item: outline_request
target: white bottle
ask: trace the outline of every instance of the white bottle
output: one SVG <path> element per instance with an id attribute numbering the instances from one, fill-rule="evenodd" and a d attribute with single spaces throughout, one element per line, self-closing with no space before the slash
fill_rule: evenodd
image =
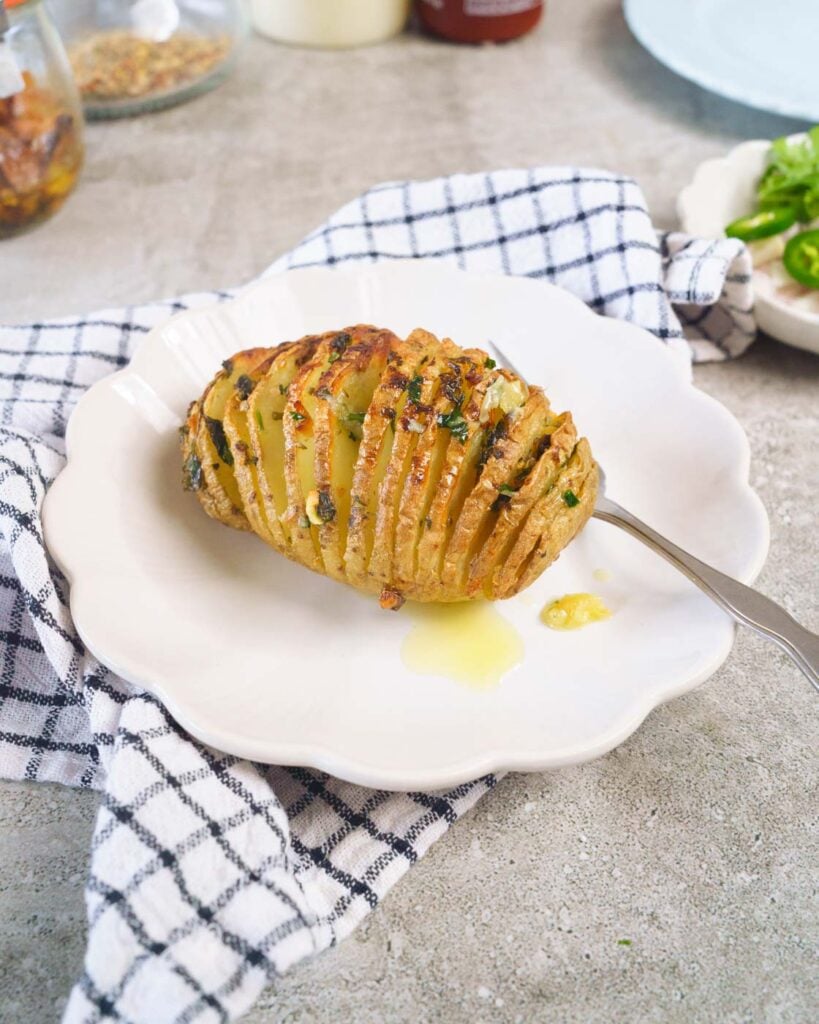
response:
<path id="1" fill-rule="evenodd" d="M 400 32 L 405 27 L 412 0 L 251 0 L 251 17 L 257 31 L 279 41 L 295 45 L 329 48 L 355 47 L 380 42 Z"/>

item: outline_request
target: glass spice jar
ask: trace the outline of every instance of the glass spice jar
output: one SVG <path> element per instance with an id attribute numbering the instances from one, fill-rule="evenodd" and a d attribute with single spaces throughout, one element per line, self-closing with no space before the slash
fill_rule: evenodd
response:
<path id="1" fill-rule="evenodd" d="M 542 18 L 543 0 L 417 0 L 416 7 L 421 24 L 430 32 L 456 42 L 470 43 L 503 42 L 519 37 L 534 28 Z"/>
<path id="2" fill-rule="evenodd" d="M 44 4 L 38 0 L 0 0 L 0 239 L 20 234 L 54 214 L 62 205 L 75 186 L 83 161 L 82 116 L 78 94 L 61 40 Z"/>
<path id="3" fill-rule="evenodd" d="M 222 82 L 234 67 L 238 51 L 248 32 L 243 0 L 50 0 L 59 30 L 63 36 L 87 117 L 92 119 L 128 116 L 177 104 L 204 92 Z"/>

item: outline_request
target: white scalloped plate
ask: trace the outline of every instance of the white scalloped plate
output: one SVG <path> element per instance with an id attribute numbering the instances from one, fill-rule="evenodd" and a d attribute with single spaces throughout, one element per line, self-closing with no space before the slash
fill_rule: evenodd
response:
<path id="1" fill-rule="evenodd" d="M 633 35 L 654 57 L 673 71 L 706 89 L 739 103 L 806 121 L 819 121 L 819 96 L 815 47 L 819 25 L 819 7 L 814 0 L 624 0 L 624 15 Z"/>
<path id="2" fill-rule="evenodd" d="M 307 269 L 269 278 L 229 303 L 179 315 L 146 337 L 128 368 L 96 384 L 81 400 L 68 426 L 68 464 L 47 495 L 43 514 L 47 545 L 71 582 L 71 607 L 79 633 L 93 654 L 117 673 L 159 695 L 183 726 L 210 745 L 260 761 L 314 766 L 355 782 L 394 789 L 438 788 L 503 769 L 532 770 L 580 762 L 604 753 L 631 734 L 655 705 L 702 682 L 728 657 L 734 634 L 732 623 L 682 576 L 620 531 L 595 520 L 528 592 L 496 607 L 524 637 L 525 656 L 494 689 L 474 690 L 441 676 L 418 675 L 406 668 L 399 653 L 412 617 L 380 611 L 374 600 L 290 563 L 248 534 L 234 532 L 204 517 L 194 497 L 181 491 L 176 434 L 188 401 L 201 390 L 223 358 L 243 347 L 263 345 L 360 321 L 378 323 L 403 334 L 419 324 L 471 346 L 492 337 L 530 380 L 544 385 L 557 408 L 570 407 L 606 470 L 611 495 L 700 557 L 744 581 L 752 581 L 766 558 L 769 526 L 761 503 L 747 482 L 749 451 L 742 429 L 723 407 L 691 386 L 685 359 L 633 325 L 598 317 L 565 291 L 528 279 L 469 274 L 439 263 L 409 261 L 340 269 Z M 610 620 L 573 633 L 553 633 L 538 622 L 539 608 L 555 595 L 582 590 L 597 590 L 615 611 Z M 598 567 L 611 572 L 611 583 L 595 582 Z"/>

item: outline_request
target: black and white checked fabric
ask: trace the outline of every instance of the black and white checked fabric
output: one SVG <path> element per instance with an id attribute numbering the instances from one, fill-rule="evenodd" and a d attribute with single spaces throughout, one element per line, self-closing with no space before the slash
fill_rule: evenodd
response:
<path id="1" fill-rule="evenodd" d="M 237 1018 L 251 1005 L 265 983 L 296 962 L 344 938 L 437 838 L 495 784 L 492 776 L 444 793 L 390 794 L 345 784 L 316 771 L 260 766 L 220 754 L 189 739 L 155 698 L 120 681 L 85 651 L 70 621 L 66 583 L 44 552 L 39 515 L 43 495 L 63 464 L 65 424 L 78 397 L 95 381 L 126 363 L 142 336 L 174 312 L 230 296 L 226 291 L 54 321 L 0 328 L 0 776 L 58 782 L 100 790 L 102 801 L 94 834 L 86 894 L 90 932 L 85 965 L 64 1012 L 67 1024 L 112 1020 L 140 1024 L 205 1024 Z M 448 257 L 468 268 L 529 275 L 565 286 L 603 314 L 626 318 L 652 331 L 659 341 L 706 359 L 740 354 L 753 338 L 749 257 L 740 242 L 699 240 L 655 233 L 636 183 L 607 173 L 557 167 L 381 185 L 343 208 L 267 272 L 302 266 L 405 257 Z"/>

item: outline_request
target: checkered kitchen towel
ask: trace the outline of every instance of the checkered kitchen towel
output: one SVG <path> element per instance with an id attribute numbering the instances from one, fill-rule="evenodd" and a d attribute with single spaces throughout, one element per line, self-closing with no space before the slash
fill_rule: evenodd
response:
<path id="1" fill-rule="evenodd" d="M 174 312 L 228 296 L 223 292 L 49 322 L 0 328 L 0 628 L 0 774 L 15 779 L 49 780 L 98 789 L 101 795 L 86 891 L 90 935 L 84 969 L 69 999 L 64 1019 L 72 1024 L 110 1019 L 145 1024 L 227 1021 L 243 1014 L 270 978 L 348 935 L 399 878 L 495 781 L 492 776 L 442 793 L 389 794 L 342 783 L 317 771 L 260 766 L 220 754 L 189 739 L 155 698 L 118 679 L 83 649 L 69 616 L 66 583 L 45 555 L 38 512 L 45 491 L 63 464 L 63 437 L 72 406 L 90 384 L 126 363 L 139 339 Z M 527 275 L 565 285 L 601 313 L 629 319 L 653 332 L 661 343 L 684 348 L 683 329 L 699 359 L 739 354 L 752 339 L 748 256 L 740 243 L 655 234 L 635 182 L 606 173 L 551 168 L 379 186 L 345 207 L 270 269 L 413 256 L 450 257 L 468 268 Z"/>

